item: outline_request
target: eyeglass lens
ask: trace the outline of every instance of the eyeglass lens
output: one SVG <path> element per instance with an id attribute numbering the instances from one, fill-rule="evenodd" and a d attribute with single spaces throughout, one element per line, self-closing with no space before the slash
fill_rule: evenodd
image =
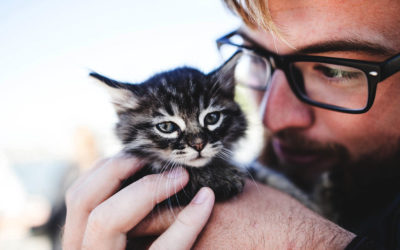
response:
<path id="1" fill-rule="evenodd" d="M 265 90 L 268 80 L 271 76 L 271 67 L 269 63 L 265 58 L 255 55 L 248 51 L 244 51 L 241 55 L 237 60 L 234 72 L 234 76 L 236 83 L 247 86 L 254 89 Z"/>
<path id="2" fill-rule="evenodd" d="M 356 68 L 340 65 L 316 62 L 295 62 L 290 65 L 290 71 L 296 86 L 301 93 L 309 99 L 319 103 L 337 106 L 343 108 L 354 110 L 362 109 L 367 105 L 368 97 L 368 79 L 364 72 Z"/>
<path id="3" fill-rule="evenodd" d="M 368 79 L 364 72 L 356 68 L 341 65 L 317 62 L 298 61 L 289 64 L 289 81 L 293 82 L 294 87 L 298 93 L 305 98 L 315 103 L 331 105 L 350 110 L 359 110 L 366 107 L 368 100 Z M 237 83 L 258 90 L 266 90 L 268 84 L 273 70 L 270 63 L 267 59 L 256 54 L 249 50 L 242 49 L 239 56 L 235 56 L 234 78 Z M 234 47 L 232 46 L 222 46 L 225 47 Z"/>

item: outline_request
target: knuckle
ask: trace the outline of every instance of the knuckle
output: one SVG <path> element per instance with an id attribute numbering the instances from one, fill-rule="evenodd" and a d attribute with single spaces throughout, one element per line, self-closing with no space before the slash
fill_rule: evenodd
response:
<path id="1" fill-rule="evenodd" d="M 117 218 L 121 216 L 121 214 L 117 214 L 113 213 L 113 207 L 105 204 L 101 204 L 93 209 L 88 218 L 87 223 L 87 231 L 92 234 L 105 235 L 118 232 L 118 233 L 127 231 L 124 226 L 120 219 Z"/>
<path id="2" fill-rule="evenodd" d="M 85 196 L 85 192 L 79 188 L 71 188 L 66 191 L 65 198 L 65 203 L 68 211 L 69 210 L 90 210 L 88 206 L 89 200 L 88 202 L 88 197 Z"/>
<path id="3" fill-rule="evenodd" d="M 78 193 L 76 189 L 77 188 L 72 187 L 68 189 L 65 194 L 65 199 L 66 205 L 67 207 L 71 207 L 74 206 L 75 201 L 78 199 Z"/>
<path id="4" fill-rule="evenodd" d="M 107 220 L 107 213 L 104 213 L 102 209 L 99 207 L 97 207 L 91 212 L 88 218 L 87 225 L 87 231 L 91 233 L 97 233 L 102 232 L 106 229 L 105 224 L 105 223 Z"/>
<path id="5" fill-rule="evenodd" d="M 77 201 L 81 200 L 82 193 L 83 193 L 81 189 L 82 189 L 82 184 L 85 180 L 85 176 L 81 176 L 73 182 L 68 188 L 65 192 L 65 196 L 64 199 L 67 206 L 72 206 L 77 203 L 79 203 Z"/>

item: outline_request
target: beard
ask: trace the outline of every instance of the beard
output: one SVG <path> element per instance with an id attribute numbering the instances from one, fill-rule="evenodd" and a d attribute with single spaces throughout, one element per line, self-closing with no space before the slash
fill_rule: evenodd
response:
<path id="1" fill-rule="evenodd" d="M 328 172 L 334 174 L 339 174 L 347 176 L 346 179 L 355 179 L 354 182 L 362 186 L 368 185 L 373 180 L 387 179 L 395 175 L 400 172 L 400 137 L 395 139 L 393 145 L 389 150 L 387 146 L 376 151 L 366 153 L 356 156 L 351 156 L 348 149 L 344 145 L 333 142 L 321 142 L 310 139 L 302 135 L 300 130 L 295 129 L 286 129 L 274 134 L 266 132 L 264 148 L 259 158 L 260 162 L 283 173 L 300 186 L 309 186 L 319 179 L 322 174 Z M 273 139 L 281 141 L 290 151 L 294 152 L 298 155 L 303 155 L 311 154 L 322 160 L 313 162 L 315 164 L 300 164 L 296 165 L 279 158 L 273 146 Z"/>
<path id="2" fill-rule="evenodd" d="M 320 179 L 322 174 L 329 172 L 341 166 L 348 165 L 350 157 L 348 151 L 344 146 L 337 143 L 324 143 L 309 139 L 301 134 L 300 130 L 294 129 L 286 129 L 273 134 L 271 134 L 266 130 L 264 148 L 258 160 L 263 164 L 272 168 L 282 173 L 286 176 L 298 186 L 306 191 L 312 191 L 313 188 Z M 311 155 L 318 160 L 308 163 L 298 164 L 289 162 L 279 157 L 273 145 L 274 140 L 279 140 L 284 146 L 285 144 L 286 151 L 299 155 Z"/>
<path id="3" fill-rule="evenodd" d="M 300 188 L 310 195 L 311 199 L 321 208 L 322 215 L 336 222 L 343 227 L 362 230 L 359 226 L 373 214 L 377 214 L 391 203 L 400 191 L 400 142 L 400 138 L 395 139 L 390 150 L 387 146 L 383 149 L 354 157 L 350 156 L 349 151 L 345 146 L 337 143 L 323 143 L 309 139 L 303 136 L 300 131 L 293 129 L 287 129 L 275 134 L 266 134 L 266 141 L 264 150 L 259 159 L 261 163 L 282 173 Z M 316 155 L 321 159 L 327 159 L 327 161 L 318 161 L 313 165 L 293 165 L 279 158 L 273 147 L 273 139 L 278 139 L 295 151 L 299 154 L 311 154 Z"/>

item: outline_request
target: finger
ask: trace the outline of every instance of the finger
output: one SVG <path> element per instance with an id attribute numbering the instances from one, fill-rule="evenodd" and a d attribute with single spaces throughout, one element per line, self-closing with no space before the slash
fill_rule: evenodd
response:
<path id="1" fill-rule="evenodd" d="M 73 189 L 77 187 L 83 183 L 94 171 L 103 165 L 112 158 L 104 158 L 95 162 L 95 163 L 92 167 L 85 171 L 81 172 L 78 173 L 78 177 L 74 181 L 68 188 L 69 189 Z M 116 157 L 118 156 L 113 156 Z"/>
<path id="2" fill-rule="evenodd" d="M 85 209 L 89 212 L 92 210 L 99 204 L 105 200 L 118 190 L 124 180 L 131 176 L 141 168 L 143 164 L 139 159 L 130 157 L 115 157 L 106 161 L 83 180 L 82 180 L 80 184 L 68 190 L 66 198 L 67 206 L 70 202 L 70 206 L 74 205 L 78 205 L 79 210 Z"/>
<path id="3" fill-rule="evenodd" d="M 124 244 L 126 244 L 126 233 L 141 221 L 154 207 L 158 203 L 164 200 L 183 188 L 187 183 L 189 179 L 188 173 L 180 167 L 171 172 L 155 175 L 148 175 L 133 183 L 121 190 L 94 209 L 90 215 L 84 237 L 83 245 L 89 249 L 98 249 L 99 244 L 105 248 L 115 249 L 114 246 Z"/>
<path id="4" fill-rule="evenodd" d="M 158 211 L 154 211 L 143 219 L 143 220 L 130 231 L 128 233 L 128 238 L 134 238 L 148 236 L 160 235 L 164 232 L 173 224 L 177 217 L 176 215 L 181 211 L 182 211 L 184 207 L 174 207 L 172 208 L 166 207 L 162 208 L 156 210 Z"/>
<path id="5" fill-rule="evenodd" d="M 65 249 L 79 249 L 81 245 L 88 218 L 90 213 L 95 207 L 113 194 L 119 187 L 122 181 L 130 176 L 141 168 L 140 160 L 133 158 L 129 158 L 125 156 L 117 156 L 103 162 L 87 176 L 80 180 L 78 184 L 72 186 L 66 193 L 66 199 L 67 211 L 63 237 L 63 244 Z"/>
<path id="6" fill-rule="evenodd" d="M 211 214 L 215 199 L 213 191 L 209 188 L 202 188 L 188 206 L 180 212 L 176 220 L 167 231 L 160 236 L 152 245 L 150 249 L 174 249 L 178 250 L 191 249 L 195 241 L 208 220 Z"/>
<path id="7" fill-rule="evenodd" d="M 111 157 L 100 159 L 94 163 L 93 167 L 92 167 L 82 173 L 81 174 L 74 182 L 69 188 L 72 189 L 79 186 L 81 184 L 94 172 L 105 164 L 110 161 L 114 161 L 117 159 L 123 159 L 134 158 L 130 156 L 123 152 L 119 152 L 119 153 Z"/>

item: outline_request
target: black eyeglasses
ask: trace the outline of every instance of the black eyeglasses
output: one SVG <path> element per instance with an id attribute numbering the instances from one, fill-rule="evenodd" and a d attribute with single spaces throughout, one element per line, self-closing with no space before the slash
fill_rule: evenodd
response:
<path id="1" fill-rule="evenodd" d="M 400 53 L 382 62 L 374 62 L 339 58 L 304 55 L 279 55 L 264 49 L 245 35 L 238 31 L 234 31 L 216 40 L 219 50 L 227 62 L 234 62 L 233 75 L 237 83 L 256 90 L 267 91 L 274 69 L 281 69 L 285 74 L 291 89 L 300 100 L 311 105 L 331 110 L 354 114 L 367 112 L 372 106 L 375 96 L 377 84 L 400 70 Z"/>

